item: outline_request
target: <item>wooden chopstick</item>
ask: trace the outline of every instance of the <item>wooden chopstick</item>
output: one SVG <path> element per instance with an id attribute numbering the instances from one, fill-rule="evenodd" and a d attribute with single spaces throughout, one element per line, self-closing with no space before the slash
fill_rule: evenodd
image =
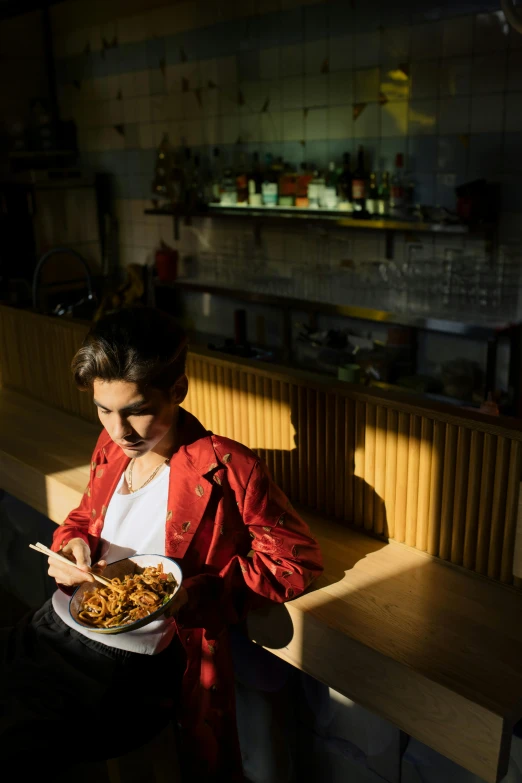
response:
<path id="1" fill-rule="evenodd" d="M 76 568 L 83 573 L 86 573 L 73 562 L 67 558 L 49 549 L 44 545 L 37 542 L 37 545 L 29 544 L 30 548 L 65 564 Z M 117 586 L 113 585 L 111 581 L 105 577 L 98 575 L 91 570 L 89 570 L 89 574 L 96 580 L 105 586 L 109 586 L 113 589 L 118 590 Z"/>

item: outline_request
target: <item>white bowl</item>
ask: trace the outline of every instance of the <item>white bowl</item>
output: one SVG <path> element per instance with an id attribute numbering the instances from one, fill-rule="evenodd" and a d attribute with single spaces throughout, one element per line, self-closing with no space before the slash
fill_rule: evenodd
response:
<path id="1" fill-rule="evenodd" d="M 77 625 L 92 632 L 103 634 L 111 634 L 126 633 L 143 627 L 157 619 L 168 609 L 179 590 L 183 579 L 182 570 L 176 561 L 163 555 L 147 554 L 136 554 L 131 557 L 119 560 L 107 565 L 102 575 L 108 578 L 118 577 L 122 579 L 126 574 L 134 574 L 136 565 L 142 568 L 149 566 L 156 566 L 162 562 L 164 572 L 173 574 L 177 584 L 175 589 L 170 599 L 156 610 L 146 617 L 129 624 L 107 628 L 93 626 L 80 620 L 78 616 L 83 597 L 86 592 L 91 592 L 99 583 L 86 582 L 78 586 L 70 599 L 69 608 L 70 615 Z"/>

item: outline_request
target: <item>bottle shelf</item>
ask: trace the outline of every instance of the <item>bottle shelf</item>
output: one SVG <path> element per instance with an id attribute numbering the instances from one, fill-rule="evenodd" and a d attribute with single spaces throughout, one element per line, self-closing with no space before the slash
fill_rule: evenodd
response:
<path id="1" fill-rule="evenodd" d="M 189 217 L 244 218 L 282 221 L 297 220 L 315 222 L 324 222 L 337 227 L 342 228 L 396 232 L 406 232 L 452 234 L 460 235 L 469 233 L 469 228 L 466 224 L 432 223 L 411 220 L 377 219 L 364 219 L 353 217 L 351 213 L 340 210 L 333 210 L 293 207 L 233 205 L 227 206 L 210 204 L 205 208 L 189 213 L 168 208 L 153 208 L 145 210 L 145 214 L 152 215 L 176 217 Z"/>

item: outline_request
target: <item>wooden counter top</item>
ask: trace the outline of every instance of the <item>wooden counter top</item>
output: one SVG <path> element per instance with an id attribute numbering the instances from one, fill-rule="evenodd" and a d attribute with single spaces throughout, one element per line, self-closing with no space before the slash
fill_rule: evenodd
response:
<path id="1" fill-rule="evenodd" d="M 400 544 L 386 544 L 307 512 L 303 513 L 322 546 L 326 571 L 313 590 L 290 603 L 249 617 L 250 637 L 284 659 L 371 710 L 491 783 L 500 780 L 507 770 L 512 724 L 522 716 L 522 597 L 515 590 L 444 563 Z M 100 428 L 10 391 L 0 391 L 0 487 L 60 522 L 78 502 L 88 480 L 90 455 Z"/>

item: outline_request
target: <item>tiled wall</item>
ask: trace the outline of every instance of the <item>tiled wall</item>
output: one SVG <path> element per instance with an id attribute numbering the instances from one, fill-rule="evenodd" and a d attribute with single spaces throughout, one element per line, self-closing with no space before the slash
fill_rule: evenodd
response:
<path id="1" fill-rule="evenodd" d="M 48 95 L 48 86 L 44 58 L 42 16 L 40 10 L 22 16 L 1 20 L 0 28 L 0 134 L 12 135 L 28 122 L 30 113 L 30 103 L 32 99 L 45 99 Z M 6 152 L 9 145 L 5 143 L 0 143 L 0 170 L 7 166 Z"/>
<path id="2" fill-rule="evenodd" d="M 453 207 L 454 186 L 483 175 L 502 184 L 502 241 L 517 243 L 521 240 L 522 163 L 522 36 L 510 30 L 497 3 L 480 0 L 343 0 L 312 2 L 289 0 L 203 0 L 177 3 L 111 2 L 95 5 L 81 1 L 53 9 L 60 100 L 63 116 L 76 118 L 84 164 L 114 174 L 119 216 L 122 261 L 143 263 L 160 238 L 173 242 L 170 220 L 143 217 L 143 207 L 149 203 L 155 150 L 165 130 L 174 144 L 187 144 L 204 158 L 216 144 L 230 160 L 241 151 L 279 154 L 295 164 L 305 160 L 324 166 L 363 143 L 377 169 L 392 169 L 396 152 L 403 152 L 417 184 L 416 201 Z M 211 252 L 244 245 L 236 227 L 209 226 L 202 222 L 182 232 L 181 250 Z M 287 232 L 266 235 L 266 254 L 282 275 L 288 264 L 316 262 L 301 245 L 306 257 L 297 259 Z M 344 234 L 347 245 L 341 256 L 357 254 L 358 259 L 383 258 L 384 246 L 379 236 L 361 237 L 350 232 Z M 422 239 L 428 257 L 452 246 L 466 247 L 464 240 Z M 408 253 L 408 240 L 420 241 L 409 237 L 398 240 L 398 258 Z"/>

